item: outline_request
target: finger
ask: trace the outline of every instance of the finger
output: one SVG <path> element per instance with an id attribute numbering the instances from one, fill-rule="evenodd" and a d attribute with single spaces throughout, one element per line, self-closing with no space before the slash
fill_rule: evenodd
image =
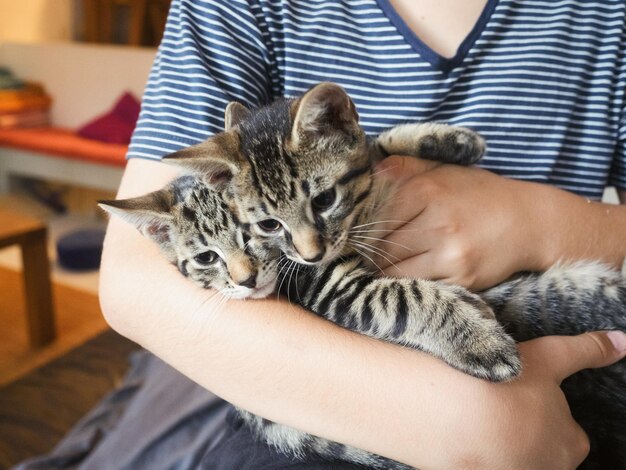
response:
<path id="1" fill-rule="evenodd" d="M 612 364 L 626 356 L 626 334 L 620 331 L 599 331 L 569 337 L 563 336 L 557 336 L 541 338 L 544 349 L 544 360 L 549 359 L 553 365 L 553 369 L 559 382 L 582 369 L 604 367 Z"/>
<path id="2" fill-rule="evenodd" d="M 375 173 L 378 177 L 391 179 L 400 184 L 402 184 L 411 178 L 441 165 L 439 162 L 412 157 L 394 155 L 385 159 L 376 166 Z"/>
<path id="3" fill-rule="evenodd" d="M 404 184 L 398 185 L 389 195 L 381 212 L 377 215 L 377 219 L 381 221 L 376 227 L 368 226 L 369 228 L 384 229 L 388 230 L 387 235 L 399 228 L 409 228 L 414 232 L 429 226 L 423 221 L 423 217 L 431 201 L 427 188 L 428 179 L 424 176 L 417 175 L 410 179 L 405 180 Z"/>
<path id="4" fill-rule="evenodd" d="M 353 243 L 366 247 L 375 254 L 375 259 L 381 267 L 386 268 L 394 263 L 399 263 L 411 259 L 415 256 L 429 251 L 432 246 L 430 234 L 423 229 L 420 224 L 412 222 L 402 223 L 400 218 L 386 224 L 360 228 L 350 233 L 350 238 Z"/>
<path id="5" fill-rule="evenodd" d="M 441 234 L 436 230 L 432 230 L 429 226 L 430 219 L 426 213 L 411 221 L 404 224 L 400 224 L 391 231 L 388 229 L 378 232 L 372 231 L 359 232 L 354 234 L 363 237 L 369 237 L 358 239 L 361 241 L 368 241 L 376 246 L 377 250 L 384 253 L 396 263 L 414 259 L 418 256 L 430 251 L 432 257 L 435 251 L 439 254 L 438 265 L 445 264 L 450 269 L 447 259 L 440 256 L 446 251 L 442 250 L 441 241 Z M 391 263 L 387 262 L 382 264 L 386 267 Z M 430 261 L 435 262 L 434 258 Z"/>

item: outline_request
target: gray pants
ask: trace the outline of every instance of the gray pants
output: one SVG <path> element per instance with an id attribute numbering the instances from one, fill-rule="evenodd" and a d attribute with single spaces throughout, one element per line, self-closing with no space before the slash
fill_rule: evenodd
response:
<path id="1" fill-rule="evenodd" d="M 137 470 L 148 469 L 179 470 L 196 468 L 203 456 L 216 445 L 225 432 L 225 417 L 230 405 L 190 380 L 151 354 L 142 351 L 133 354 L 131 367 L 122 384 L 81 420 L 49 455 L 31 459 L 17 466 L 13 470 L 53 470 L 57 469 L 106 470 L 128 469 Z"/>

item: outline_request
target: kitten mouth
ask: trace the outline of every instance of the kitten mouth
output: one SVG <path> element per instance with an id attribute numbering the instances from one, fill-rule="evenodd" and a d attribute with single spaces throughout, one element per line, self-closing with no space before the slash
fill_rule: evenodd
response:
<path id="1" fill-rule="evenodd" d="M 275 289 L 276 280 L 273 280 L 262 286 L 254 289 L 250 295 L 250 298 L 259 299 L 264 298 L 273 293 Z"/>

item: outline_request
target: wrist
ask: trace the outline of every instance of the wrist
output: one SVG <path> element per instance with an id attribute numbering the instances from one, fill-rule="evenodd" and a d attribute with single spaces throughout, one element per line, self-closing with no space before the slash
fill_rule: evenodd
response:
<path id="1" fill-rule="evenodd" d="M 527 189 L 533 201 L 530 206 L 535 208 L 533 216 L 535 223 L 531 224 L 531 232 L 529 244 L 532 248 L 530 258 L 533 270 L 544 271 L 559 262 L 570 262 L 580 260 L 597 260 L 619 268 L 626 254 L 626 246 L 621 235 L 626 229 L 626 207 L 606 204 L 590 200 L 581 196 L 543 184 L 530 183 L 536 187 Z"/>
<path id="2" fill-rule="evenodd" d="M 561 242 L 558 228 L 560 224 L 557 220 L 559 216 L 559 203 L 552 192 L 554 188 L 543 184 L 523 181 L 513 180 L 512 184 L 515 189 L 511 203 L 516 210 L 516 215 L 512 222 L 512 230 L 517 241 L 513 247 L 517 252 L 516 265 L 512 267 L 512 272 L 529 271 L 544 271 L 557 262 L 559 249 Z"/>
<path id="3" fill-rule="evenodd" d="M 557 190 L 550 186 L 538 183 L 532 183 L 533 187 L 529 188 L 533 195 L 533 206 L 536 213 L 536 223 L 533 228 L 531 240 L 533 248 L 532 267 L 534 271 L 545 271 L 562 259 L 566 244 L 564 235 L 567 224 L 567 218 L 564 214 L 564 207 L 565 203 L 561 200 L 563 195 Z"/>

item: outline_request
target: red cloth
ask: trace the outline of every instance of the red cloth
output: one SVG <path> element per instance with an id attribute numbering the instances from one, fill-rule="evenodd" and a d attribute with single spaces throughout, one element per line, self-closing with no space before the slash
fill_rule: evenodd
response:
<path id="1" fill-rule="evenodd" d="M 43 128 L 21 129 L 0 129 L 0 146 L 10 147 L 72 159 L 121 167 L 125 166 L 125 157 L 128 146 L 119 144 L 109 144 L 79 137 L 73 131 L 62 129 L 45 127 Z"/>
<path id="2" fill-rule="evenodd" d="M 109 143 L 124 144 L 128 145 L 139 115 L 140 109 L 140 102 L 130 93 L 126 91 L 117 102 L 111 111 L 89 122 L 77 131 L 78 135 L 87 138 Z"/>

